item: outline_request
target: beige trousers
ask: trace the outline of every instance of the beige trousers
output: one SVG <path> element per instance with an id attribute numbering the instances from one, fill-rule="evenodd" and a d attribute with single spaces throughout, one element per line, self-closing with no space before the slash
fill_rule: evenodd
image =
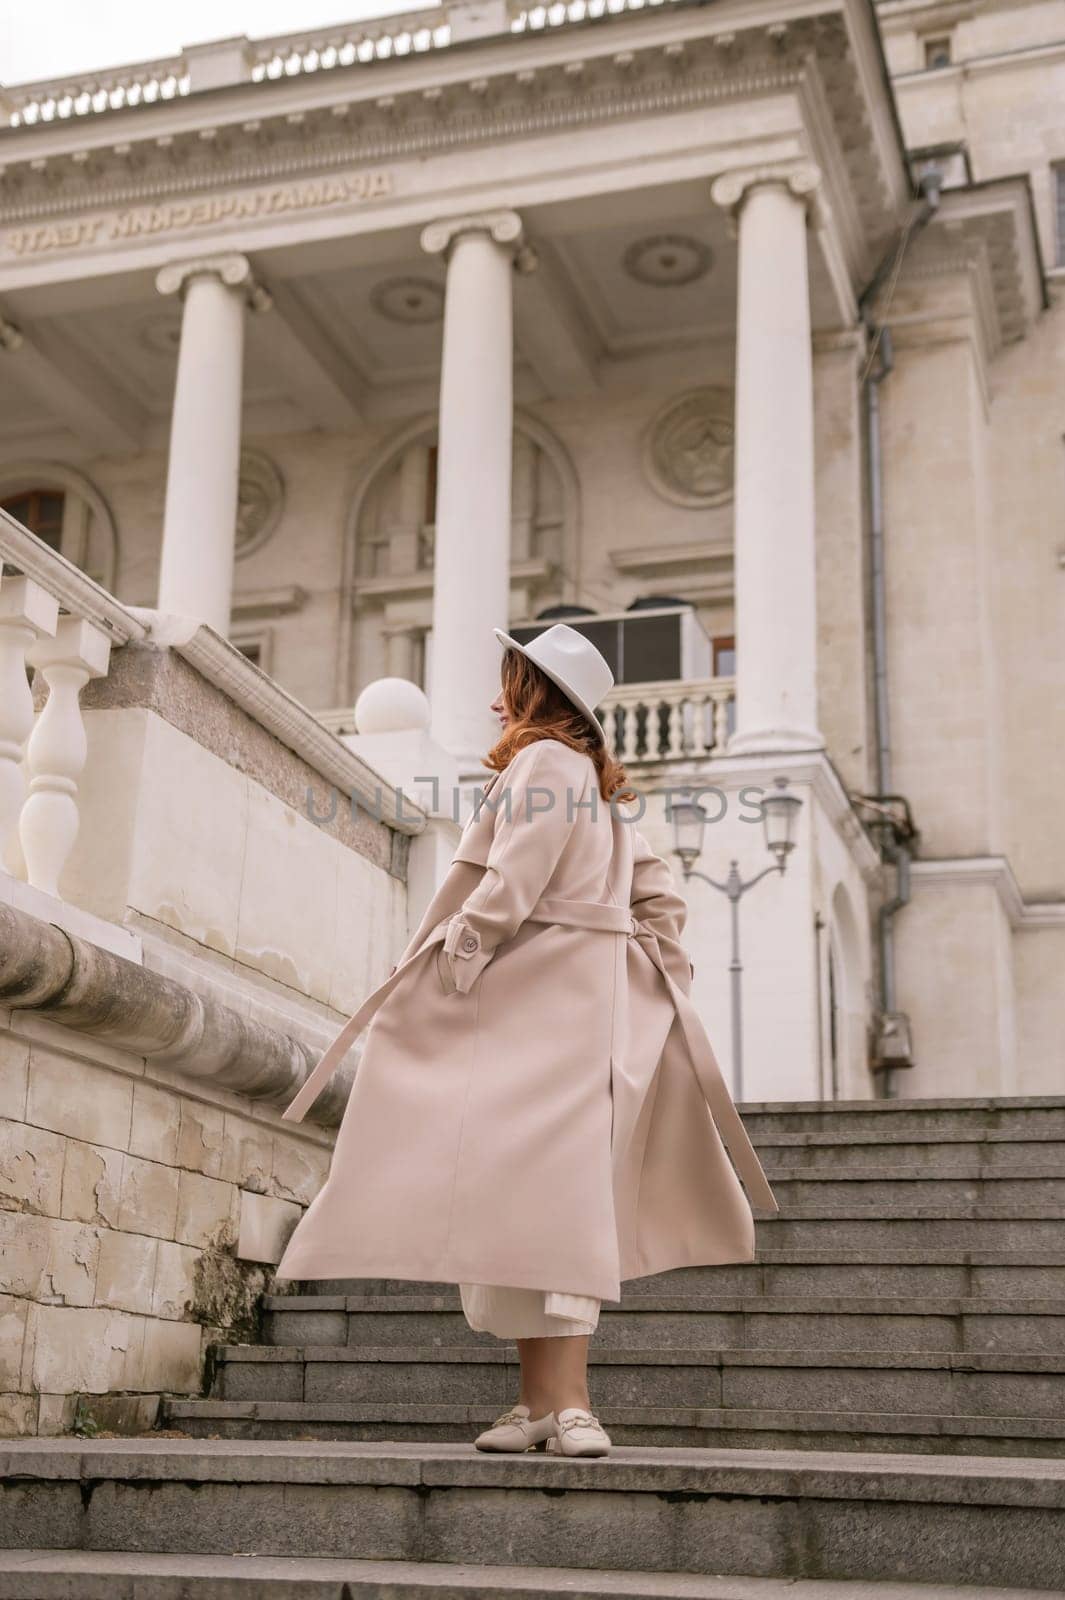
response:
<path id="1" fill-rule="evenodd" d="M 476 1331 L 486 1331 L 507 1339 L 561 1335 L 591 1334 L 597 1327 L 601 1301 L 595 1297 L 493 1285 L 459 1284 L 462 1308 L 468 1324 Z"/>

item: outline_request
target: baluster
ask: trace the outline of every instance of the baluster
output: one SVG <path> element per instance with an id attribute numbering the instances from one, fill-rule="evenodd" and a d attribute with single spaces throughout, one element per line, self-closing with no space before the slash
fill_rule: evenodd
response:
<path id="1" fill-rule="evenodd" d="M 623 764 L 631 763 L 637 760 L 638 720 L 639 699 L 632 697 L 625 697 L 620 700 L 623 715 L 622 748 L 621 759 Z"/>
<path id="2" fill-rule="evenodd" d="M 668 758 L 680 758 L 684 753 L 684 716 L 685 698 L 682 693 L 667 701 L 668 710 L 667 721 L 667 748 L 662 754 Z"/>
<path id="3" fill-rule="evenodd" d="M 24 799 L 25 783 L 21 765 L 23 748 L 34 721 L 33 698 L 26 672 L 26 654 L 40 634 L 55 634 L 58 615 L 58 602 L 32 579 L 7 577 L 0 581 L 0 861 L 17 826 Z"/>
<path id="4" fill-rule="evenodd" d="M 701 691 L 692 695 L 690 700 L 692 714 L 691 725 L 691 740 L 690 753 L 693 758 L 705 756 L 709 750 L 713 735 L 711 730 L 709 742 L 707 735 L 708 706 L 712 706 L 712 700 L 707 692 Z"/>
<path id="5" fill-rule="evenodd" d="M 54 638 L 41 640 L 28 652 L 31 663 L 41 671 L 50 693 L 30 737 L 26 752 L 31 785 L 20 818 L 20 837 L 30 885 L 58 897 L 58 880 L 76 839 L 79 823 L 77 799 L 79 777 L 87 756 L 87 737 L 79 699 L 88 678 L 106 675 L 111 640 L 101 629 L 72 615 L 60 618 Z"/>
<path id="6" fill-rule="evenodd" d="M 713 748 L 719 754 L 723 752 L 728 736 L 728 707 L 733 692 L 731 686 L 722 686 L 712 691 L 714 710 L 714 733 Z"/>

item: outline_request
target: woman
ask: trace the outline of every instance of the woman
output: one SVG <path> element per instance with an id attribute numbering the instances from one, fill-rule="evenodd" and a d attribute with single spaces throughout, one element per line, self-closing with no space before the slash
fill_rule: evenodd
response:
<path id="1" fill-rule="evenodd" d="M 667 865 L 635 829 L 632 793 L 593 710 L 614 682 L 608 665 L 588 639 L 558 623 L 525 646 L 494 629 L 505 649 L 496 711 L 503 730 L 485 760 L 494 771 L 461 837 L 450 868 L 397 966 L 342 1030 L 284 1115 L 299 1121 L 360 1031 L 373 1019 L 338 1135 L 329 1178 L 295 1230 L 277 1272 L 284 1279 L 378 1277 L 457 1282 L 467 1323 L 518 1344 L 522 1381 L 516 1403 L 473 1441 L 481 1450 L 553 1449 L 566 1456 L 606 1455 L 611 1442 L 592 1410 L 587 1385 L 587 1348 L 603 1299 L 618 1301 L 622 1281 L 679 1266 L 753 1259 L 755 1227 L 737 1172 L 755 1203 L 777 1209 L 690 998 L 691 964 L 679 941 L 686 910 Z"/>

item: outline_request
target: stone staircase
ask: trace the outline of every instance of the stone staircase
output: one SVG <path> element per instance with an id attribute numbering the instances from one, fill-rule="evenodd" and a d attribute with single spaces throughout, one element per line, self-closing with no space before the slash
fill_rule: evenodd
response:
<path id="1" fill-rule="evenodd" d="M 604 1307 L 591 1353 L 591 1397 L 616 1446 L 603 1462 L 483 1457 L 469 1442 L 517 1393 L 517 1350 L 467 1328 L 454 1287 L 398 1281 L 318 1284 L 265 1302 L 266 1344 L 217 1349 L 207 1399 L 171 1401 L 166 1424 L 194 1438 L 20 1442 L 5 1450 L 0 1597 L 174 1597 L 546 1594 L 701 1596 L 730 1600 L 911 1595 L 910 1584 L 967 1585 L 967 1595 L 1065 1589 L 1065 1099 L 748 1106 L 744 1117 L 780 1199 L 781 1214 L 761 1221 L 756 1264 L 681 1270 L 626 1285 L 620 1307 Z"/>

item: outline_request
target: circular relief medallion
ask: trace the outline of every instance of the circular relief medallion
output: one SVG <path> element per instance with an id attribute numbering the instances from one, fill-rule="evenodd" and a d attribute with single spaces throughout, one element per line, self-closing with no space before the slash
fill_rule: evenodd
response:
<path id="1" fill-rule="evenodd" d="M 658 287 L 679 287 L 692 283 L 706 275 L 712 263 L 712 251 L 695 237 L 677 234 L 663 234 L 643 238 L 632 243 L 623 254 L 622 264 L 628 275 L 640 283 Z"/>
<path id="2" fill-rule="evenodd" d="M 443 288 L 434 281 L 417 277 L 400 277 L 381 282 L 374 287 L 370 294 L 370 303 L 379 314 L 391 321 L 407 324 L 430 323 L 441 319 L 443 312 Z"/>
<path id="3" fill-rule="evenodd" d="M 666 405 L 653 420 L 645 437 L 644 466 L 652 486 L 665 498 L 688 507 L 714 506 L 729 501 L 733 490 L 734 446 L 733 397 L 729 390 L 707 387 L 693 390 Z"/>
<path id="4" fill-rule="evenodd" d="M 240 462 L 235 554 L 239 559 L 260 548 L 274 532 L 280 518 L 284 500 L 284 486 L 280 472 L 271 459 L 261 452 L 249 449 L 241 452 Z"/>

